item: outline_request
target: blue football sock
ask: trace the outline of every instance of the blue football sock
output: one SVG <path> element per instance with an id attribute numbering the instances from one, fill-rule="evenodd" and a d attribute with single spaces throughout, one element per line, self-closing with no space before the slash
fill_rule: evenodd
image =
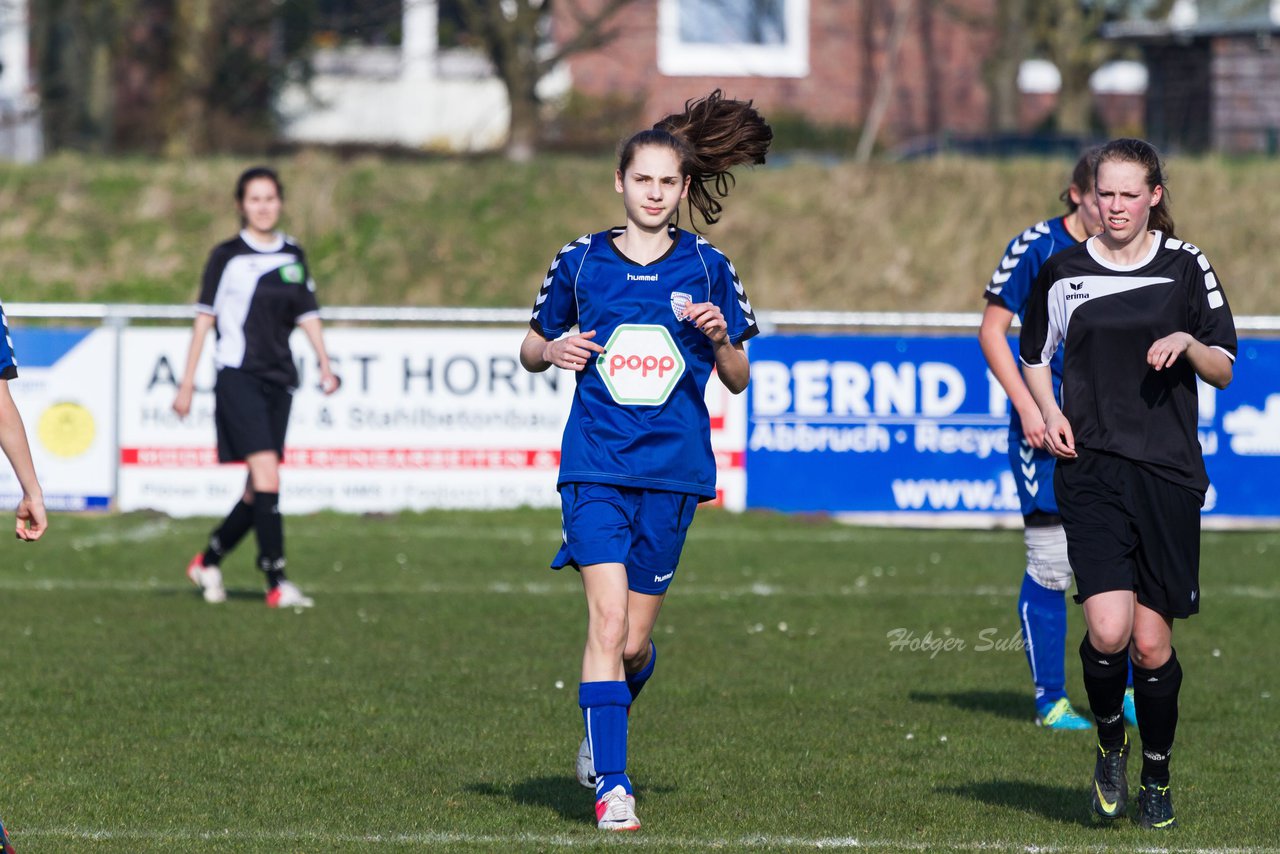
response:
<path id="1" fill-rule="evenodd" d="M 631 783 L 626 774 L 627 734 L 627 709 L 631 701 L 631 693 L 625 681 L 580 682 L 579 703 L 583 711 L 586 734 L 592 753 L 597 782 L 597 793 L 607 792 L 621 784 L 628 795 L 633 793 Z"/>
<path id="2" fill-rule="evenodd" d="M 626 679 L 626 684 L 631 696 L 631 701 L 634 702 L 653 673 L 656 662 L 656 646 L 651 639 L 649 646 L 650 650 L 649 659 L 645 667 L 635 674 L 627 674 Z"/>
<path id="3" fill-rule="evenodd" d="M 1037 707 L 1041 708 L 1065 697 L 1065 668 L 1064 664 L 1067 618 L 1065 592 L 1045 588 L 1028 574 L 1024 574 L 1018 606 L 1020 622 L 1026 654 L 1035 686 Z"/>

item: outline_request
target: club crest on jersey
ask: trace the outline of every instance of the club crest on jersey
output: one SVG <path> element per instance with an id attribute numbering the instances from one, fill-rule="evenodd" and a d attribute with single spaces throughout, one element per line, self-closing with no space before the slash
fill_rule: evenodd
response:
<path id="1" fill-rule="evenodd" d="M 684 320 L 687 308 L 692 301 L 692 295 L 681 292 L 671 292 L 670 297 L 670 305 L 677 320 Z"/>
<path id="2" fill-rule="evenodd" d="M 298 263 L 291 263 L 280 268 L 280 276 L 284 282 L 292 284 L 298 284 L 304 282 L 305 274 L 302 265 Z"/>
<path id="3" fill-rule="evenodd" d="M 651 324 L 622 324 L 616 328 L 604 346 L 605 351 L 596 360 L 595 365 L 612 399 L 620 405 L 660 405 L 666 402 L 685 369 L 685 359 L 670 333 L 664 326 Z"/>

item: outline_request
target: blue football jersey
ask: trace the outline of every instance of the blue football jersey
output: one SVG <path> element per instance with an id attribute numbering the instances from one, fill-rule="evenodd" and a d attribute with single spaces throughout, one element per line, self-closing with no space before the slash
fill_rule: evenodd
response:
<path id="1" fill-rule="evenodd" d="M 1008 244 L 1006 252 L 987 285 L 984 296 L 987 301 L 1012 311 L 1023 323 L 1033 286 L 1037 276 L 1049 257 L 1078 243 L 1065 228 L 1065 217 L 1056 217 L 1029 227 Z M 1063 354 L 1060 347 L 1051 359 L 1054 396 L 1058 397 L 1063 368 Z M 1016 410 L 1011 410 L 1011 429 L 1021 435 L 1020 419 Z"/>
<path id="2" fill-rule="evenodd" d="M 613 239 L 622 229 L 586 235 L 562 248 L 552 263 L 535 302 L 530 326 L 547 340 L 556 340 L 576 325 L 582 332 L 595 331 L 594 341 L 606 349 L 577 375 L 577 387 L 563 438 L 558 483 L 587 482 L 686 493 L 707 499 L 715 497 L 715 469 L 704 390 L 715 363 L 711 341 L 682 316 L 687 304 L 713 302 L 726 318 L 729 339 L 737 344 L 759 332 L 751 306 L 734 267 L 725 256 L 700 236 L 671 227 L 672 246 L 662 258 L 643 266 L 620 254 Z"/>
<path id="3" fill-rule="evenodd" d="M 12 379 L 17 377 L 17 362 L 3 307 L 0 305 L 0 379 Z"/>

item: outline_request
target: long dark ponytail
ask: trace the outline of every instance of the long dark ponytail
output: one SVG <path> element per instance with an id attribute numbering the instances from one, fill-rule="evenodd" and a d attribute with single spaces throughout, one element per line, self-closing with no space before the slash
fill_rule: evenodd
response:
<path id="1" fill-rule="evenodd" d="M 1170 207 L 1170 194 L 1166 175 L 1157 149 L 1145 140 L 1133 138 L 1118 138 L 1107 143 L 1100 149 L 1095 170 L 1095 183 L 1098 168 L 1102 163 L 1111 161 L 1134 163 L 1144 169 L 1146 186 L 1153 191 L 1157 185 L 1163 187 L 1161 201 L 1151 209 L 1149 216 L 1149 228 L 1162 232 L 1165 237 L 1175 237 L 1175 226 Z"/>
<path id="2" fill-rule="evenodd" d="M 668 148 L 676 152 L 680 160 L 682 173 L 690 178 L 688 201 L 691 220 L 696 209 L 707 226 L 716 223 L 723 208 L 720 200 L 729 194 L 734 182 L 730 169 L 736 166 L 763 164 L 773 136 L 772 129 L 749 101 L 727 100 L 717 88 L 706 97 L 688 100 L 683 111 L 663 118 L 650 129 L 638 132 L 623 143 L 619 153 L 619 171 L 625 173 L 638 148 L 653 145 Z M 692 227 L 701 231 L 695 219 Z"/>

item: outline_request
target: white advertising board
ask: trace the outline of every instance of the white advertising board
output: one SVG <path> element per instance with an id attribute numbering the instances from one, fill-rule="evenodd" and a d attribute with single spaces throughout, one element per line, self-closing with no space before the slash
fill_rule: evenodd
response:
<path id="1" fill-rule="evenodd" d="M 24 329 L 14 335 L 19 376 L 8 385 L 24 421 L 36 471 L 44 492 L 45 504 L 51 510 L 107 510 L 115 485 L 115 382 L 116 337 L 113 329 Z M 10 509 L 21 499 L 21 489 L 8 464 L 0 460 L 0 505 Z"/>
<path id="2" fill-rule="evenodd" d="M 574 377 L 558 369 L 530 375 L 517 362 L 524 329 L 327 329 L 326 344 L 343 386 L 327 398 L 317 388 L 318 376 L 310 349 L 300 332 L 291 341 L 302 379 L 292 407 L 280 501 L 286 514 L 331 509 L 350 512 L 392 512 L 403 509 L 558 506 L 555 486 L 560 440 L 573 392 Z M 204 349 L 191 416 L 181 421 L 169 409 L 185 361 L 190 332 L 176 329 L 126 329 L 121 343 L 119 508 L 126 510 L 152 508 L 177 516 L 222 514 L 244 487 L 245 467 L 217 464 L 214 440 L 211 345 Z M 745 438 L 745 400 L 731 396 L 714 379 L 708 390 L 725 505 L 741 507 L 746 501 L 742 464 Z"/>

